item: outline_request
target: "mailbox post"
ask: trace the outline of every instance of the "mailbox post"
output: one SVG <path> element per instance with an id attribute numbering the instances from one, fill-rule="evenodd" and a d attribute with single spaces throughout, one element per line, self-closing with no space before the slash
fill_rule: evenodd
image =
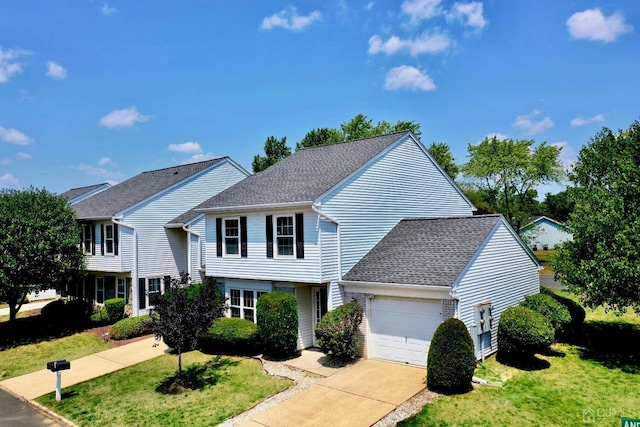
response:
<path id="1" fill-rule="evenodd" d="M 56 373 L 56 400 L 61 402 L 61 377 L 62 371 L 70 369 L 70 362 L 66 360 L 60 360 L 56 361 L 47 362 L 47 368 L 51 371 Z"/>

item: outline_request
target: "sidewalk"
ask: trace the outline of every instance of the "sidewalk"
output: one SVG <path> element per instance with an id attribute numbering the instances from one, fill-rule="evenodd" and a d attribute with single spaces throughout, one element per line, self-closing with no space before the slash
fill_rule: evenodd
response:
<path id="1" fill-rule="evenodd" d="M 36 302 L 23 304 L 19 311 L 20 312 L 28 311 L 42 308 L 53 300 L 44 300 L 42 301 L 38 301 Z M 10 311 L 8 307 L 6 308 L 1 308 L 0 311 L 0 315 L 9 315 Z"/>
<path id="2" fill-rule="evenodd" d="M 148 338 L 143 340 L 111 349 L 71 361 L 71 369 L 62 372 L 62 384 L 63 388 L 101 376 L 111 372 L 157 357 L 167 352 L 168 348 L 163 342 L 156 341 L 155 338 Z M 0 386 L 16 395 L 28 400 L 32 400 L 47 393 L 55 391 L 55 374 L 45 369 L 6 380 L 0 382 Z"/>

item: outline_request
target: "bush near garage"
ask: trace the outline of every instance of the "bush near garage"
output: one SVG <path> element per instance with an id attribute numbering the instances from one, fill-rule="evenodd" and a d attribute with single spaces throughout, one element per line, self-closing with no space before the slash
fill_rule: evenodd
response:
<path id="1" fill-rule="evenodd" d="M 291 356 L 296 353 L 298 332 L 298 319 L 297 302 L 295 296 L 291 294 L 277 291 L 262 295 L 258 300 L 256 306 L 256 312 L 259 337 L 264 349 L 265 356 L 275 359 L 283 359 Z"/>
<path id="2" fill-rule="evenodd" d="M 532 356 L 537 352 L 543 351 L 547 350 L 554 340 L 554 330 L 552 325 L 543 315 L 536 311 L 523 307 L 516 306 L 506 309 L 501 315 L 498 326 L 498 357 L 504 360 L 512 360 Z"/>
<path id="3" fill-rule="evenodd" d="M 249 320 L 238 318 L 220 318 L 213 321 L 211 327 L 199 337 L 199 345 L 204 351 L 211 352 L 235 355 L 253 355 L 260 351 L 258 330 L 258 326 L 253 322 Z"/>
<path id="4" fill-rule="evenodd" d="M 125 314 L 124 310 L 126 302 L 124 298 L 112 298 L 104 301 L 104 306 L 106 311 L 107 319 L 109 323 L 115 323 L 125 318 Z"/>
<path id="5" fill-rule="evenodd" d="M 571 320 L 566 330 L 562 330 L 560 334 L 561 338 L 566 338 L 572 335 L 580 335 L 583 330 L 586 313 L 583 307 L 577 302 L 569 298 L 557 294 L 550 289 L 542 286 L 540 288 L 540 293 L 551 297 L 567 308 L 570 314 Z"/>
<path id="6" fill-rule="evenodd" d="M 432 391 L 443 393 L 463 393 L 472 389 L 471 382 L 476 366 L 476 360 L 472 338 L 464 322 L 458 319 L 450 318 L 441 323 L 435 331 L 429 349 L 427 361 L 427 387 Z"/>
<path id="7" fill-rule="evenodd" d="M 330 361 L 339 364 L 345 364 L 354 361 L 359 355 L 360 344 L 357 334 L 358 330 L 363 318 L 363 311 L 361 306 L 356 302 L 349 302 L 338 307 L 324 315 L 317 325 L 315 333 L 319 345 L 321 349 L 327 356 Z"/>
<path id="8" fill-rule="evenodd" d="M 568 309 L 557 301 L 551 296 L 543 294 L 525 295 L 525 300 L 520 303 L 520 306 L 531 309 L 540 313 L 550 322 L 554 330 L 554 336 L 567 329 L 571 321 L 571 316 Z"/>
<path id="9" fill-rule="evenodd" d="M 144 315 L 142 316 L 122 319 L 111 326 L 109 330 L 110 337 L 116 340 L 123 340 L 137 337 L 147 335 L 152 333 L 151 326 L 151 319 L 149 315 Z"/>

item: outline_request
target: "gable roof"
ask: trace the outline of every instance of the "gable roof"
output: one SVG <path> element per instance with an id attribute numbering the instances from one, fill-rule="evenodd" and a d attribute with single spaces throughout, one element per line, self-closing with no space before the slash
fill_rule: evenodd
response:
<path id="1" fill-rule="evenodd" d="M 315 147 L 301 149 L 267 169 L 251 176 L 230 187 L 196 207 L 200 212 L 211 210 L 293 204 L 311 203 L 357 170 L 385 149 L 403 138 L 413 134 L 405 131 L 387 135 Z"/>
<path id="2" fill-rule="evenodd" d="M 479 215 L 479 216 L 445 218 L 418 218 L 402 220 L 344 276 L 344 281 L 422 285 L 433 286 L 451 286 L 474 257 L 487 238 L 502 219 L 501 215 Z"/>
<path id="3" fill-rule="evenodd" d="M 204 214 L 201 212 L 196 211 L 196 208 L 193 208 L 178 216 L 167 223 L 164 227 L 172 228 L 176 228 L 181 227 L 190 222 L 199 216 Z"/>
<path id="4" fill-rule="evenodd" d="M 531 227 L 541 222 L 547 222 L 552 225 L 563 230 L 568 230 L 567 226 L 557 221 L 546 216 L 534 216 L 529 218 L 529 222 L 520 228 L 520 230 Z"/>
<path id="5" fill-rule="evenodd" d="M 72 200 L 92 192 L 101 188 L 101 187 L 105 187 L 105 189 L 111 187 L 111 184 L 104 182 L 106 183 L 102 183 L 83 187 L 73 188 L 58 195 L 68 201 L 72 201 Z"/>
<path id="6" fill-rule="evenodd" d="M 72 206 L 80 219 L 90 219 L 109 218 L 122 211 L 137 204 L 158 193 L 190 177 L 195 175 L 216 164 L 225 161 L 229 157 L 223 157 L 210 160 L 144 172 L 114 186 Z"/>

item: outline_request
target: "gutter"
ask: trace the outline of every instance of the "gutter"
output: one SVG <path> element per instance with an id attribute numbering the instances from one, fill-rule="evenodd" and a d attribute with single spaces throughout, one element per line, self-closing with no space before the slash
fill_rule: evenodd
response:
<path id="1" fill-rule="evenodd" d="M 337 229 L 337 247 L 338 257 L 337 261 L 338 263 L 338 280 L 342 279 L 342 270 L 341 247 L 341 229 L 339 221 L 329 216 L 321 211 L 313 204 L 311 206 L 312 210 L 318 214 L 321 217 L 335 224 Z"/>
<path id="2" fill-rule="evenodd" d="M 296 202 L 275 203 L 267 204 L 252 205 L 232 206 L 222 207 L 200 208 L 194 210 L 197 212 L 205 213 L 222 212 L 234 211 L 251 210 L 269 210 L 283 208 L 288 208 L 307 207 L 313 204 L 313 201 L 298 201 Z"/>
<path id="3" fill-rule="evenodd" d="M 132 225 L 128 224 L 122 222 L 120 218 L 111 217 L 113 223 L 126 228 L 133 230 L 133 258 L 132 281 L 132 313 L 134 317 L 139 315 L 139 311 L 137 302 L 140 297 L 138 294 L 138 237 L 136 228 Z"/>

